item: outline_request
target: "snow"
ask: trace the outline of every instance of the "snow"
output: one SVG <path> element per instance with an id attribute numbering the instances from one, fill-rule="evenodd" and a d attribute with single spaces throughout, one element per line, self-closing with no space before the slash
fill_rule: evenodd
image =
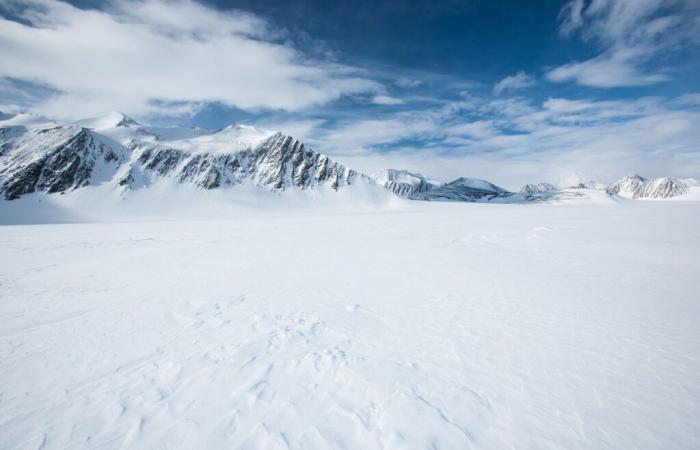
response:
<path id="1" fill-rule="evenodd" d="M 538 204 L 435 203 L 398 200 L 361 209 L 349 193 L 341 209 L 315 197 L 305 208 L 283 196 L 235 204 L 211 192 L 227 209 L 204 203 L 202 211 L 181 212 L 197 191 L 167 191 L 171 216 L 135 214 L 158 206 L 150 189 L 124 200 L 108 199 L 95 187 L 58 196 L 33 195 L 0 205 L 0 219 L 25 224 L 0 226 L 0 448 L 58 448 L 232 448 L 485 449 L 698 448 L 700 444 L 700 339 L 698 290 L 700 203 L 691 201 L 641 202 L 610 199 Z M 60 214 L 88 210 L 101 201 L 105 211 L 71 217 L 87 223 L 29 224 L 47 219 L 30 213 L 37 203 Z"/>

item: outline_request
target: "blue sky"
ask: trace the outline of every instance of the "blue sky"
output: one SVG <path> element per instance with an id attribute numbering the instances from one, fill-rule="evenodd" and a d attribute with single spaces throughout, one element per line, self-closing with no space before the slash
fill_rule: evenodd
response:
<path id="1" fill-rule="evenodd" d="M 285 131 L 365 172 L 387 167 L 409 168 L 447 179 L 461 175 L 487 177 L 510 187 L 525 181 L 560 181 L 593 178 L 608 180 L 637 171 L 649 175 L 700 176 L 700 3 L 694 0 L 452 1 L 282 1 L 258 0 L 195 2 L 191 1 L 133 0 L 63 2 L 52 0 L 6 0 L 0 7 L 0 109 L 30 110 L 61 119 L 77 119 L 119 110 L 145 122 L 217 128 L 237 121 Z"/>

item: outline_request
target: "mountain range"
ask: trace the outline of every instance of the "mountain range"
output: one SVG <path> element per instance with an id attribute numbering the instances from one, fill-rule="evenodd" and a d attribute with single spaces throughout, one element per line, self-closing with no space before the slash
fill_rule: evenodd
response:
<path id="1" fill-rule="evenodd" d="M 405 170 L 388 169 L 368 176 L 345 166 L 325 155 L 308 148 L 300 141 L 288 135 L 244 125 L 232 125 L 215 131 L 196 128 L 146 126 L 123 114 L 115 112 L 102 117 L 61 124 L 29 113 L 15 114 L 0 113 L 0 193 L 5 200 L 14 200 L 31 193 L 63 193 L 89 186 L 110 186 L 124 194 L 160 183 L 188 184 L 204 190 L 220 189 L 244 184 L 271 191 L 331 189 L 335 191 L 359 184 L 374 189 L 385 189 L 402 198 L 423 201 L 495 202 L 516 203 L 556 199 L 565 191 L 580 189 L 601 189 L 601 184 L 593 182 L 561 189 L 549 183 L 527 184 L 518 192 L 511 192 L 486 180 L 464 177 L 445 183 Z M 668 177 L 647 179 L 635 174 L 604 187 L 608 195 L 636 199 L 663 199 L 686 195 L 698 182 Z"/>

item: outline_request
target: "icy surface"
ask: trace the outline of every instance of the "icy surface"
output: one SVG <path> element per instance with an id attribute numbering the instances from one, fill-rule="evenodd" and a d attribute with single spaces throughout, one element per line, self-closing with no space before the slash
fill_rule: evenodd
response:
<path id="1" fill-rule="evenodd" d="M 700 307 L 699 296 L 700 202 L 608 201 L 518 205 L 407 202 L 382 212 L 272 211 L 242 210 L 224 220 L 1 226 L 0 235 L 0 448 L 12 449 L 296 448 L 507 449 L 700 448 Z M 8 204 L 27 206 L 24 198 Z"/>

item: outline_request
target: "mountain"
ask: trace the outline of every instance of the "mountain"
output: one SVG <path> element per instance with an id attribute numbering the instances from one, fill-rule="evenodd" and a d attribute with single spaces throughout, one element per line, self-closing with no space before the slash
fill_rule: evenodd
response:
<path id="1" fill-rule="evenodd" d="M 553 185 L 549 183 L 544 182 L 536 184 L 527 184 L 521 188 L 520 193 L 525 195 L 540 194 L 556 190 L 557 188 Z"/>
<path id="2" fill-rule="evenodd" d="M 665 199 L 679 196 L 687 194 L 690 190 L 691 184 L 687 181 L 683 181 L 673 177 L 645 178 L 637 174 L 625 177 L 611 184 L 606 188 L 606 192 L 611 195 L 634 199 Z"/>
<path id="3" fill-rule="evenodd" d="M 48 193 L 59 193 L 85 186 L 99 178 L 116 173 L 117 168 L 124 160 L 124 155 L 120 148 L 114 148 L 104 142 L 88 129 L 75 125 L 42 128 L 25 131 L 18 130 L 14 138 L 2 143 L 3 157 L 0 161 L 0 191 L 8 201 L 41 190 Z"/>
<path id="4" fill-rule="evenodd" d="M 135 142 L 128 146 L 133 156 L 128 168 L 118 180 L 118 184 L 130 189 L 149 185 L 166 177 L 179 183 L 189 183 L 205 189 L 210 189 L 241 184 L 248 181 L 271 190 L 282 191 L 290 188 L 309 189 L 326 186 L 335 190 L 359 182 L 372 182 L 369 178 L 332 160 L 327 156 L 306 148 L 300 141 L 278 132 L 255 144 L 251 142 L 244 144 L 240 141 L 232 141 L 232 151 L 206 149 L 182 149 L 156 143 Z M 223 142 L 217 141 L 215 147 L 224 147 Z"/>
<path id="5" fill-rule="evenodd" d="M 485 180 L 474 178 L 461 177 L 444 185 L 415 195 L 411 197 L 413 199 L 431 201 L 461 201 L 466 202 L 489 201 L 498 201 L 512 197 L 514 194 Z M 511 200 L 515 200 L 514 196 Z"/>
<path id="6" fill-rule="evenodd" d="M 123 113 L 113 112 L 104 116 L 62 124 L 28 113 L 16 114 L 0 112 L 0 196 L 9 201 L 34 193 L 64 193 L 85 187 L 99 187 L 123 195 L 155 185 L 183 185 L 205 190 L 224 189 L 242 185 L 269 192 L 324 190 L 336 191 L 358 183 L 384 196 L 388 192 L 410 200 L 466 202 L 545 202 L 588 197 L 591 189 L 599 189 L 599 183 L 592 182 L 567 189 L 558 189 L 549 183 L 527 184 L 516 194 L 485 180 L 463 177 L 445 184 L 430 179 L 418 173 L 404 170 L 386 169 L 370 177 L 344 166 L 325 155 L 308 148 L 300 141 L 286 134 L 238 124 L 214 130 L 192 128 L 143 125 Z M 694 180 L 681 180 L 669 177 L 648 179 L 634 175 L 607 186 L 607 194 L 633 198 L 669 198 L 686 194 L 692 189 L 699 191 Z"/>
<path id="7" fill-rule="evenodd" d="M 327 156 L 306 148 L 304 144 L 290 136 L 241 125 L 236 125 L 213 131 L 172 127 L 146 127 L 120 113 L 111 113 L 104 117 L 75 122 L 71 124 L 45 127 L 43 122 L 16 124 L 18 117 L 5 115 L 0 122 L 0 193 L 9 201 L 33 192 L 62 193 L 90 185 L 107 184 L 125 192 L 165 181 L 211 189 L 248 183 L 271 190 L 330 188 L 336 190 L 358 182 L 375 185 L 371 179 L 334 161 Z"/>
<path id="8" fill-rule="evenodd" d="M 413 173 L 405 170 L 387 169 L 373 174 L 372 177 L 378 184 L 382 185 L 399 196 L 406 198 L 410 198 L 417 194 L 423 193 L 433 189 L 443 184 L 434 180 L 430 180 L 421 174 L 417 173 Z"/>

